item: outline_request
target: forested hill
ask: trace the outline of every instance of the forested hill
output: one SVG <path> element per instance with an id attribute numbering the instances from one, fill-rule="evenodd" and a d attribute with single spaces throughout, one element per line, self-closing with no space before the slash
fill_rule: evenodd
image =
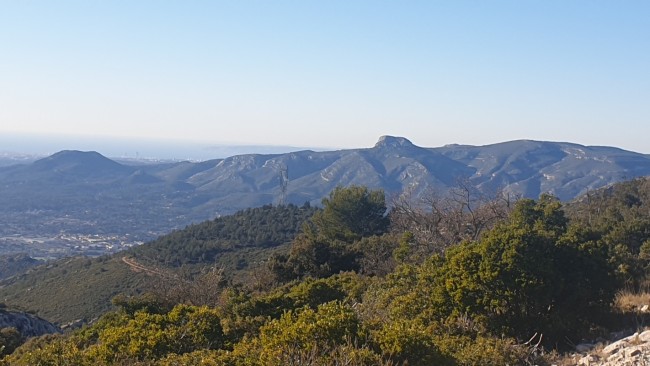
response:
<path id="1" fill-rule="evenodd" d="M 34 310 L 42 317 L 62 325 L 79 319 L 90 321 L 111 308 L 111 298 L 119 294 L 130 295 L 149 291 L 164 278 L 166 285 L 175 287 L 176 283 L 169 283 L 171 277 L 181 280 L 188 280 L 184 276 L 200 276 L 202 269 L 216 266 L 224 270 L 224 276 L 235 278 L 235 282 L 245 281 L 249 272 L 258 268 L 273 254 L 286 251 L 289 244 L 298 233 L 303 223 L 317 211 L 315 207 L 290 205 L 276 206 L 267 205 L 262 207 L 246 209 L 236 213 L 189 226 L 142 245 L 112 256 L 64 259 L 34 268 L 25 273 L 0 282 L 0 299 L 20 308 Z M 176 274 L 181 266 L 191 273 Z M 124 257 L 133 258 L 132 262 L 125 262 Z M 138 268 L 127 263 L 137 263 Z"/>
<path id="2" fill-rule="evenodd" d="M 300 230 L 303 223 L 314 214 L 317 209 L 306 204 L 300 207 L 292 204 L 279 206 L 266 205 L 256 208 L 249 208 L 236 213 L 200 223 L 191 225 L 185 228 L 160 237 L 153 241 L 129 250 L 127 254 L 143 260 L 155 261 L 162 265 L 177 266 L 184 264 L 213 263 L 221 255 L 226 252 L 233 252 L 248 248 L 270 248 L 289 243 Z"/>

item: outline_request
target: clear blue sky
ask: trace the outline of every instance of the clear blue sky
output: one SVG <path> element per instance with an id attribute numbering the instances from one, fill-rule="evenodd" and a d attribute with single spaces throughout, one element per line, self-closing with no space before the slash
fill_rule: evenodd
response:
<path id="1" fill-rule="evenodd" d="M 29 132 L 191 140 L 219 143 L 261 144 L 347 148 L 371 146 L 383 134 L 406 136 L 418 145 L 432 147 L 452 143 L 480 145 L 516 139 L 567 141 L 591 145 L 611 145 L 650 154 L 650 1 L 569 1 L 563 0 L 461 1 L 331 1 L 262 1 L 0 0 L 0 133 Z"/>

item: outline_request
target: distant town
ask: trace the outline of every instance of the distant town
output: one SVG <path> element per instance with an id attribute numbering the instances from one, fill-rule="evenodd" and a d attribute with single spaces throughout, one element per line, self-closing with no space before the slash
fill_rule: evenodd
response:
<path id="1" fill-rule="evenodd" d="M 0 236 L 0 255 L 18 253 L 28 253 L 33 259 L 46 260 L 55 259 L 79 255 L 92 256 L 98 256 L 106 254 L 115 253 L 143 243 L 143 241 L 136 240 L 128 235 L 104 235 L 70 234 L 62 233 L 54 236 L 31 236 L 17 235 Z"/>

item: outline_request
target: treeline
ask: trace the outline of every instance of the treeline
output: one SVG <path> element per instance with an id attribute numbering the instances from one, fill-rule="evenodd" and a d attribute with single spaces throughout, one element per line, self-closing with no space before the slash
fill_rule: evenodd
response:
<path id="1" fill-rule="evenodd" d="M 304 221 L 311 217 L 317 209 L 307 204 L 300 206 L 290 204 L 278 206 L 266 205 L 262 207 L 243 210 L 232 215 L 220 217 L 213 220 L 189 226 L 183 229 L 161 237 L 151 242 L 132 249 L 130 253 L 136 257 L 152 260 L 168 266 L 180 266 L 184 264 L 209 264 L 214 263 L 215 257 L 223 252 L 248 247 L 271 247 L 290 242 L 298 233 Z"/>
<path id="2" fill-rule="evenodd" d="M 608 252 L 608 261 L 615 267 L 617 275 L 629 287 L 636 290 L 644 286 L 648 274 L 650 255 L 650 180 L 646 178 L 639 178 L 586 194 L 574 202 L 567 205 L 567 214 L 585 240 L 597 241 Z"/>
<path id="3" fill-rule="evenodd" d="M 650 242 L 650 186 L 647 180 L 638 180 L 593 193 L 582 200 L 565 205 L 547 194 L 537 200 L 497 198 L 488 199 L 466 186 L 448 196 L 429 196 L 424 205 L 398 201 L 388 214 L 383 193 L 360 187 L 337 188 L 323 202 L 323 208 L 306 221 L 287 254 L 274 256 L 265 268 L 266 288 L 229 284 L 217 275 L 203 277 L 214 286 L 200 285 L 186 295 L 171 297 L 154 293 L 139 297 L 117 297 L 114 301 L 118 311 L 107 314 L 92 326 L 69 334 L 32 339 L 3 360 L 8 365 L 357 365 L 552 365 L 552 350 L 563 350 L 583 339 L 593 339 L 627 325 L 612 304 L 615 294 L 622 288 L 646 284 Z"/>

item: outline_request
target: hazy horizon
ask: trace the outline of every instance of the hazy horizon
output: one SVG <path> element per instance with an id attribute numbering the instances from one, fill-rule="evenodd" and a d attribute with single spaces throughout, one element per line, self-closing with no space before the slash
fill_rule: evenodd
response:
<path id="1" fill-rule="evenodd" d="M 65 150 L 96 151 L 107 157 L 125 159 L 191 161 L 201 161 L 224 158 L 236 155 L 251 154 L 280 154 L 303 150 L 324 151 L 371 148 L 374 144 L 347 148 L 267 145 L 242 145 L 216 142 L 216 143 L 181 140 L 128 138 L 88 136 L 32 134 L 2 133 L 0 137 L 0 153 L 23 154 L 41 157 L 48 156 L 60 151 Z M 643 154 L 647 152 L 626 149 L 613 145 L 584 145 L 588 146 L 609 146 Z M 448 144 L 433 146 L 415 145 L 426 148 L 434 148 L 452 144 L 467 145 L 473 145 L 453 142 Z M 511 141 L 504 140 L 476 146 L 489 145 Z M 577 143 L 573 141 L 561 141 L 539 140 L 540 141 Z M 409 136 L 397 136 L 406 138 L 411 140 Z M 382 137 L 377 135 L 375 142 Z"/>
<path id="2" fill-rule="evenodd" d="M 0 133 L 0 153 L 11 153 L 26 154 L 38 156 L 47 156 L 63 150 L 95 151 L 112 158 L 139 159 L 181 160 L 200 161 L 222 158 L 243 154 L 273 154 L 304 150 L 322 151 L 328 149 L 320 147 L 284 146 L 274 145 L 237 145 L 239 144 L 201 142 L 184 140 L 155 139 L 113 137 L 89 136 L 33 134 L 19 133 Z"/>

